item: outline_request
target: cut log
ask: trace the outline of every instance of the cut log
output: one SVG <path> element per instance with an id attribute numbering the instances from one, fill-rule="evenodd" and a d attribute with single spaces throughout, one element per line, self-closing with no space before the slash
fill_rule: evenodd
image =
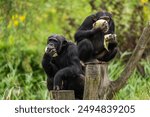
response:
<path id="1" fill-rule="evenodd" d="M 110 82 L 108 81 L 110 80 L 105 80 L 108 79 L 107 70 L 107 65 L 108 67 L 107 63 L 97 62 L 89 62 L 87 63 L 86 64 L 85 80 L 84 93 L 84 98 L 82 99 L 87 100 L 98 100 L 99 98 L 99 87 L 100 87 Z"/>
<path id="2" fill-rule="evenodd" d="M 50 94 L 51 96 L 49 97 L 52 97 L 53 100 L 75 100 L 74 90 L 52 90 L 51 92 L 50 90 Z"/>

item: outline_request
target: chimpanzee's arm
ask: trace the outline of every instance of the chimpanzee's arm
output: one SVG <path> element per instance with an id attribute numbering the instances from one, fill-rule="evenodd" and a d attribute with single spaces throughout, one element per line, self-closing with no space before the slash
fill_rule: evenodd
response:
<path id="1" fill-rule="evenodd" d="M 93 18 L 95 17 L 92 15 L 90 16 L 88 16 L 81 25 L 77 32 L 75 34 L 75 41 L 79 42 L 80 41 L 83 39 L 87 38 L 87 39 L 91 36 L 92 36 L 101 29 L 93 29 L 93 23 L 95 22 Z"/>
<path id="2" fill-rule="evenodd" d="M 77 48 L 75 45 L 70 45 L 67 50 L 67 54 L 63 56 L 66 56 L 66 60 L 65 58 L 64 63 L 68 63 L 70 64 L 66 67 L 62 69 L 57 72 L 54 78 L 54 88 L 56 88 L 56 86 L 59 86 L 60 88 L 62 80 L 67 79 L 65 80 L 69 80 L 66 78 L 72 78 L 77 77 L 75 78 L 79 77 L 79 76 L 82 72 L 81 70 L 80 61 L 78 57 L 78 53 Z"/>
<path id="3" fill-rule="evenodd" d="M 51 58 L 52 59 L 50 55 L 48 55 L 45 53 L 43 57 L 42 64 L 44 70 L 49 78 L 54 76 L 54 75 L 57 71 L 57 69 L 56 65 L 55 65 L 51 62 Z"/>

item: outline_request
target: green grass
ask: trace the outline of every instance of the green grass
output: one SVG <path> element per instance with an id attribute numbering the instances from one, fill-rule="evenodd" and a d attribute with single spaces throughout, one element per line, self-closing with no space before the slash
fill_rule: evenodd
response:
<path id="1" fill-rule="evenodd" d="M 121 89 L 115 96 L 114 99 L 131 100 L 136 99 L 134 100 L 139 100 L 150 99 L 150 67 L 149 67 L 150 65 L 150 61 L 148 60 L 142 60 L 141 64 L 144 66 L 145 74 L 145 76 L 142 76 L 137 69 L 134 70 L 128 81 L 126 86 Z M 109 72 L 110 72 L 109 74 L 111 79 L 115 79 L 118 78 L 118 77 L 123 69 L 125 65 L 124 65 L 120 62 L 114 63 L 116 62 L 112 62 L 110 66 L 109 67 Z"/>
<path id="2" fill-rule="evenodd" d="M 8 74 L 2 76 L 0 80 L 0 99 L 11 99 L 15 100 L 30 99 L 32 100 L 37 99 L 49 99 L 48 93 L 46 87 L 46 83 L 45 79 L 46 77 L 42 69 L 43 68 L 38 68 L 42 70 L 41 71 L 37 70 L 27 73 L 28 72 L 22 73 L 19 70 L 19 69 L 13 67 L 11 63 L 8 63 L 6 66 L 0 69 L 1 71 L 5 72 L 6 68 L 10 70 Z M 143 78 L 137 70 L 135 70 L 128 81 L 126 86 L 119 91 L 120 92 L 115 95 L 114 99 L 120 100 L 131 99 L 131 100 L 136 99 L 150 99 L 150 70 L 148 66 L 150 65 L 150 62 L 146 61 L 142 62 L 143 65 L 144 63 L 144 68 L 146 72 L 146 76 L 144 77 Z M 109 76 L 111 79 L 115 79 L 119 76 L 121 71 L 123 70 L 123 66 L 121 62 L 119 61 L 117 62 L 112 62 L 109 67 Z"/>

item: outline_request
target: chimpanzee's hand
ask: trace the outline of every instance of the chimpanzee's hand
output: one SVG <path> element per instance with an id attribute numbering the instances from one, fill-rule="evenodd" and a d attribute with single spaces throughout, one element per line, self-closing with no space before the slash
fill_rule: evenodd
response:
<path id="1" fill-rule="evenodd" d="M 56 57 L 58 55 L 56 49 L 55 48 L 51 48 L 48 46 L 46 46 L 45 51 L 46 54 L 51 56 L 52 57 Z"/>
<path id="2" fill-rule="evenodd" d="M 104 37 L 104 47 L 108 52 L 109 50 L 109 48 L 116 47 L 117 46 L 116 35 L 117 34 L 106 34 Z"/>
<path id="3" fill-rule="evenodd" d="M 57 86 L 55 86 L 54 85 L 53 90 L 60 90 L 60 88 L 57 84 Z"/>

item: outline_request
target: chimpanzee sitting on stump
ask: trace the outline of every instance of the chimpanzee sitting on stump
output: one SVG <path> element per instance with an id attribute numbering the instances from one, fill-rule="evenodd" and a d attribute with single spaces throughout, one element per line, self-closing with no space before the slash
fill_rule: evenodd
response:
<path id="1" fill-rule="evenodd" d="M 63 36 L 57 35 L 53 35 L 49 37 L 48 36 L 47 46 L 45 50 L 44 57 L 43 55 L 42 65 L 47 75 L 47 86 L 48 90 L 53 90 L 51 89 L 58 90 L 60 89 L 65 90 L 74 90 L 75 92 L 75 98 L 77 99 L 81 99 L 83 98 L 84 82 L 82 69 L 80 64 L 80 60 L 79 60 L 77 47 L 76 45 L 72 43 L 67 41 Z"/>
<path id="2" fill-rule="evenodd" d="M 106 62 L 114 58 L 117 52 L 117 48 L 116 35 L 114 34 L 115 28 L 114 22 L 110 13 L 106 12 L 98 12 L 95 14 L 91 15 L 86 18 L 77 31 L 75 35 L 75 41 L 77 42 L 79 54 L 79 58 L 84 62 L 85 62 L 89 61 L 93 59 L 97 59 L 100 61 L 104 61 Z"/>

